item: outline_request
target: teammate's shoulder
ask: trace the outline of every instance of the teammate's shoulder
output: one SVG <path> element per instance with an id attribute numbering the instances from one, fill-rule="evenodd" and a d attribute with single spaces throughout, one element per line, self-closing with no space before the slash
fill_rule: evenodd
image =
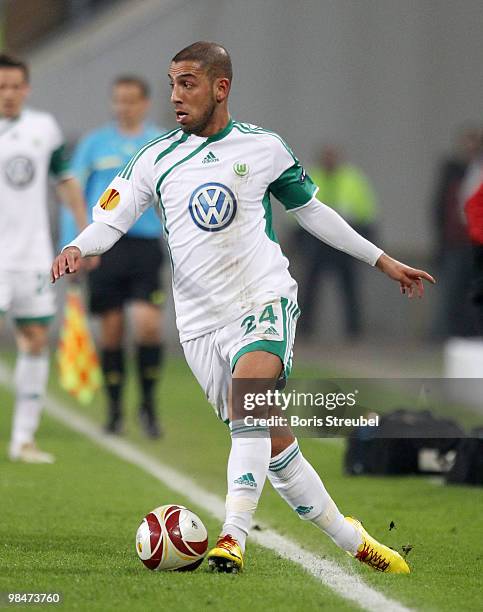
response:
<path id="1" fill-rule="evenodd" d="M 57 125 L 57 121 L 52 113 L 42 110 L 30 107 L 26 107 L 22 113 L 22 117 L 26 120 L 33 122 L 48 124 L 52 124 Z"/>
<path id="2" fill-rule="evenodd" d="M 47 143 L 55 148 L 61 145 L 63 140 L 62 131 L 56 119 L 52 113 L 46 111 L 28 107 L 23 109 L 19 128 L 25 131 L 34 130 L 37 135 L 41 137 L 43 142 Z"/>

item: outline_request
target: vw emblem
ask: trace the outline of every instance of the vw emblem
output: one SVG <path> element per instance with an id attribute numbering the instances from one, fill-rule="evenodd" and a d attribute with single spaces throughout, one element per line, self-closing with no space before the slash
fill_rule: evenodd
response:
<path id="1" fill-rule="evenodd" d="M 213 182 L 204 184 L 199 187 L 192 193 L 189 204 L 189 208 L 191 216 L 195 224 L 201 229 L 205 231 L 219 231 L 227 227 L 232 221 L 236 215 L 237 203 L 234 194 L 229 188 L 222 184 Z"/>
<path id="2" fill-rule="evenodd" d="M 27 157 L 21 156 L 17 156 L 7 161 L 4 169 L 6 178 L 9 184 L 16 189 L 23 189 L 28 187 L 33 181 L 35 174 L 35 168 L 32 160 Z"/>

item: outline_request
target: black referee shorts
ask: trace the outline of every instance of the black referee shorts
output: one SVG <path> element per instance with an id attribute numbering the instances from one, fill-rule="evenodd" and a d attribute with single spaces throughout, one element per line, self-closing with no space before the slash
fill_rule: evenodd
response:
<path id="1" fill-rule="evenodd" d="M 101 256 L 101 262 L 99 267 L 89 273 L 88 280 L 90 294 L 89 307 L 92 314 L 101 314 L 109 310 L 121 308 L 128 302 L 136 300 L 145 301 L 159 306 L 164 300 L 161 283 L 161 267 L 163 259 L 163 255 L 159 239 L 123 236 L 110 250 Z"/>

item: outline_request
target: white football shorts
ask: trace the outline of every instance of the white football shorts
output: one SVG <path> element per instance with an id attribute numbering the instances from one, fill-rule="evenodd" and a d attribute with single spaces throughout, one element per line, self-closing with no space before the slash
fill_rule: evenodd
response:
<path id="1" fill-rule="evenodd" d="M 55 296 L 48 272 L 0 270 L 0 315 L 8 313 L 13 317 L 18 324 L 24 324 L 32 322 L 48 323 L 56 313 Z"/>
<path id="2" fill-rule="evenodd" d="M 233 370 L 239 358 L 246 353 L 256 351 L 265 351 L 279 356 L 283 364 L 285 378 L 289 377 L 292 366 L 293 348 L 297 320 L 300 314 L 300 310 L 295 302 L 283 297 L 267 302 L 243 314 L 236 320 L 221 328 L 194 339 L 183 342 L 182 345 L 187 362 L 205 393 L 208 400 L 213 406 L 219 418 L 228 423 L 228 400 Z"/>

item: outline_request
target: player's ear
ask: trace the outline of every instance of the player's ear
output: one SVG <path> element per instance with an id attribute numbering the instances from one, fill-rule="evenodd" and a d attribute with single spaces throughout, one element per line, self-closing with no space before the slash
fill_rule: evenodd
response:
<path id="1" fill-rule="evenodd" d="M 219 78 L 215 80 L 216 100 L 220 103 L 224 101 L 228 97 L 230 89 L 231 84 L 228 78 L 222 77 L 224 78 Z"/>

